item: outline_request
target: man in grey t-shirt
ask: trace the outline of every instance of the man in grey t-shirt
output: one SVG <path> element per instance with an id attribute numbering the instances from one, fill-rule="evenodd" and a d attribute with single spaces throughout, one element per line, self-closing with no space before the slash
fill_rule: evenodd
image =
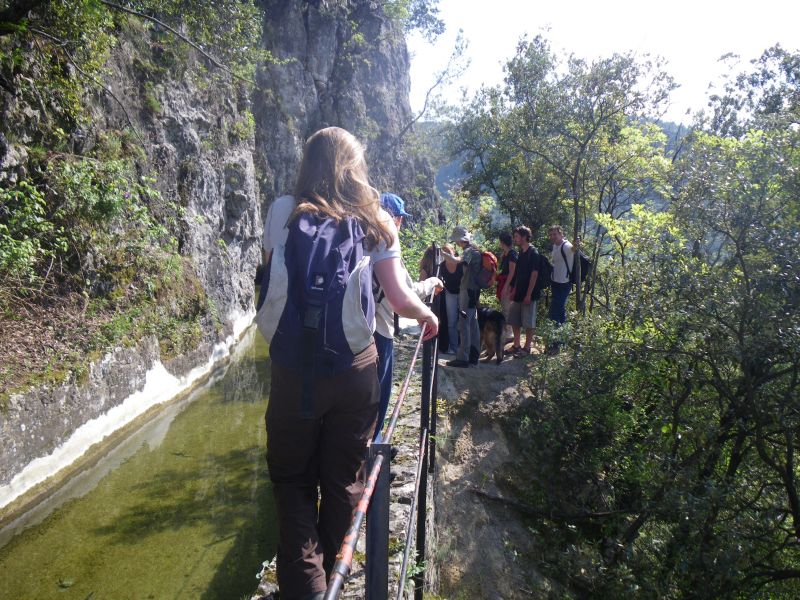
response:
<path id="1" fill-rule="evenodd" d="M 449 240 L 456 243 L 464 250 L 459 258 L 442 250 L 442 256 L 449 262 L 464 264 L 464 272 L 461 282 L 459 293 L 459 310 L 458 329 L 460 337 L 460 341 L 456 359 L 446 362 L 447 366 L 459 367 L 463 368 L 478 363 L 480 352 L 480 334 L 477 318 L 477 308 L 480 292 L 477 278 L 481 268 L 482 256 L 481 252 L 472 242 L 472 237 L 464 226 L 455 226 Z"/>

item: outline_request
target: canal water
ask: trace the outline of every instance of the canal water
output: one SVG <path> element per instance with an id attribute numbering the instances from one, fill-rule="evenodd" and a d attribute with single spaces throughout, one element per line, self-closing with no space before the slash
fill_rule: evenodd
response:
<path id="1" fill-rule="evenodd" d="M 41 505 L 0 532 L 0 600 L 162 600 L 167 599 L 232 600 L 247 599 L 256 586 L 261 563 L 275 554 L 277 543 L 273 500 L 266 471 L 264 419 L 269 386 L 266 344 L 252 327 L 238 344 L 233 359 L 224 371 L 217 372 L 208 384 L 162 410 L 159 416 L 131 435 L 92 468 L 80 474 Z"/>

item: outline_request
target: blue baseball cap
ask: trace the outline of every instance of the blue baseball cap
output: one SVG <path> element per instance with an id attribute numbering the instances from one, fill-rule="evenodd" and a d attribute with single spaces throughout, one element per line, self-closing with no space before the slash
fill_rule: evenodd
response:
<path id="1" fill-rule="evenodd" d="M 402 217 L 411 217 L 411 215 L 405 212 L 403 199 L 397 195 L 390 193 L 381 193 L 381 204 L 385 210 L 395 217 L 401 216 Z"/>

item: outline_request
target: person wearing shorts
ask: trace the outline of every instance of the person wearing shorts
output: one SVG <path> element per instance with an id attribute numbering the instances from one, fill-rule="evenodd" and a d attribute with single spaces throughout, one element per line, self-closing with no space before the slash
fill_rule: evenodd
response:
<path id="1" fill-rule="evenodd" d="M 536 249 L 530 245 L 532 233 L 528 227 L 520 226 L 514 230 L 514 241 L 520 250 L 513 278 L 510 280 L 512 299 L 509 309 L 508 322 L 512 328 L 514 339 L 512 352 L 517 356 L 530 354 L 534 331 L 536 323 L 537 301 L 533 296 L 540 266 L 540 257 Z M 525 329 L 525 346 L 521 348 L 521 329 Z"/>

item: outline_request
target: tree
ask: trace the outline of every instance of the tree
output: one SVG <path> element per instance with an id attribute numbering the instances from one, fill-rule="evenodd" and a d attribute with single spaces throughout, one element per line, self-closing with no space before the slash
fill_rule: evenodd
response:
<path id="1" fill-rule="evenodd" d="M 527 159 L 510 138 L 512 134 L 507 117 L 509 111 L 506 99 L 500 89 L 482 89 L 469 104 L 464 105 L 456 122 L 446 129 L 447 145 L 452 155 L 463 157 L 462 167 L 466 177 L 461 185 L 463 190 L 475 196 L 490 192 L 496 199 L 498 207 L 510 217 L 512 223 L 527 224 L 536 233 L 560 211 L 559 181 L 542 161 Z"/>
<path id="2" fill-rule="evenodd" d="M 574 325 L 582 330 L 558 360 L 540 363 L 541 397 L 528 417 L 532 435 L 522 437 L 530 468 L 527 500 L 549 517 L 534 524 L 552 550 L 544 556 L 553 573 L 584 597 L 679 598 L 795 598 L 800 587 L 800 496 L 797 454 L 800 441 L 800 277 L 800 132 L 795 125 L 797 80 L 769 102 L 777 111 L 744 111 L 726 123 L 726 135 L 701 130 L 689 135 L 672 171 L 670 194 L 655 211 L 638 204 L 618 216 L 602 215 L 597 218 L 613 242 L 606 265 L 607 303 L 590 318 Z M 737 98 L 770 96 L 779 73 L 763 73 L 738 78 Z M 779 65 L 793 64 L 793 57 L 785 56 Z"/>
<path id="3" fill-rule="evenodd" d="M 585 190 L 587 209 L 586 229 L 593 225 L 592 239 L 594 243 L 588 251 L 594 265 L 598 265 L 601 256 L 609 256 L 614 253 L 608 246 L 608 232 L 602 217 L 623 218 L 635 205 L 646 204 L 664 206 L 658 199 L 666 189 L 672 166 L 666 155 L 667 137 L 659 125 L 640 123 L 621 128 L 614 139 L 597 139 L 598 157 L 596 168 L 588 172 Z M 585 288 L 593 303 L 598 300 L 607 304 L 609 291 L 607 284 L 600 290 L 595 290 L 600 271 L 594 268 Z M 613 238 L 620 256 L 624 265 L 625 253 L 624 240 Z"/>
<path id="4" fill-rule="evenodd" d="M 590 63 L 570 56 L 564 65 L 541 36 L 531 40 L 521 40 L 515 56 L 507 63 L 505 86 L 482 90 L 463 110 L 451 136 L 451 150 L 465 156 L 466 188 L 474 192 L 489 191 L 497 197 L 498 205 L 512 216 L 512 221 L 522 218 L 535 227 L 567 218 L 565 199 L 572 214 L 574 237 L 586 234 L 587 224 L 597 212 L 618 212 L 649 193 L 666 174 L 663 135 L 657 128 L 647 124 L 647 119 L 656 116 L 674 85 L 671 78 L 661 71 L 659 61 L 638 61 L 631 55 L 617 55 Z M 600 256 L 603 232 L 595 225 L 596 239 L 591 253 Z M 580 286 L 577 297 L 579 307 L 583 309 L 583 295 Z"/>
<path id="5" fill-rule="evenodd" d="M 738 137 L 745 134 L 750 127 L 773 129 L 800 125 L 800 93 L 797 88 L 800 77 L 800 55 L 791 53 L 777 45 L 765 51 L 758 59 L 751 60 L 752 70 L 740 73 L 726 82 L 721 93 L 710 96 L 711 115 L 700 114 L 698 125 L 718 134 Z M 728 55 L 722 59 L 733 58 Z"/>
<path id="6" fill-rule="evenodd" d="M 637 121 L 656 116 L 675 86 L 671 77 L 661 70 L 661 62 L 647 60 L 640 62 L 630 53 L 590 62 L 570 56 L 563 67 L 542 37 L 537 37 L 530 41 L 524 40 L 518 45 L 516 56 L 508 63 L 506 80 L 507 94 L 514 107 L 509 116 L 515 133 L 514 142 L 525 155 L 545 162 L 559 179 L 568 198 L 571 202 L 574 222 L 573 235 L 576 240 L 584 233 L 587 210 L 586 202 L 587 182 L 601 168 L 603 142 L 615 142 L 624 128 Z M 579 308 L 583 308 L 581 286 L 577 287 L 576 299 Z M 580 265 L 576 263 L 577 276 L 580 280 Z"/>

